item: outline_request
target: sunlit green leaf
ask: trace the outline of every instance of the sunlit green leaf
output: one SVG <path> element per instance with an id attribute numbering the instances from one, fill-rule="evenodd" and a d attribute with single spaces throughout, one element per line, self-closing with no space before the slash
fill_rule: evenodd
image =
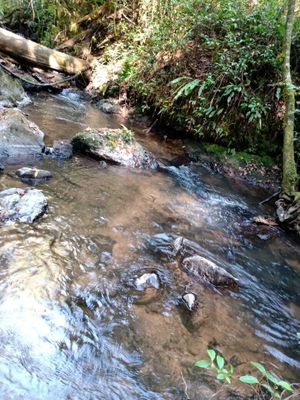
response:
<path id="1" fill-rule="evenodd" d="M 216 352 L 212 349 L 208 349 L 207 352 L 212 362 L 215 360 L 216 356 Z"/>
<path id="2" fill-rule="evenodd" d="M 250 375 L 244 375 L 243 377 L 242 375 L 239 379 L 241 382 L 249 384 L 258 384 L 260 383 L 258 379 L 254 376 Z"/>
<path id="3" fill-rule="evenodd" d="M 224 366 L 225 362 L 223 357 L 219 355 L 217 355 L 217 364 L 219 369 L 221 370 Z"/>
<path id="4" fill-rule="evenodd" d="M 196 361 L 195 366 L 201 368 L 205 368 L 209 367 L 210 363 L 210 361 L 208 360 L 201 360 L 197 362 Z"/>
<path id="5" fill-rule="evenodd" d="M 278 387 L 279 386 L 287 390 L 292 392 L 293 390 L 293 389 L 289 383 L 285 381 L 279 381 L 278 383 Z"/>
<path id="6" fill-rule="evenodd" d="M 273 389 L 272 389 L 270 385 L 266 384 L 262 384 L 260 385 L 264 388 L 272 395 L 275 393 Z"/>
<path id="7" fill-rule="evenodd" d="M 265 375 L 267 371 L 266 371 L 265 367 L 261 364 L 257 362 L 253 361 L 251 363 L 252 367 L 253 366 L 259 370 L 263 375 Z"/>
<path id="8" fill-rule="evenodd" d="M 221 373 L 219 374 L 217 374 L 217 379 L 220 380 L 224 380 L 225 379 L 225 375 Z"/>

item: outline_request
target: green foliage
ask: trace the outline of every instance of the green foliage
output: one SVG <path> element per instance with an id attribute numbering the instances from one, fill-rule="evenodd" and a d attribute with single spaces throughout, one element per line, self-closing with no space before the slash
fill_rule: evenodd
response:
<path id="1" fill-rule="evenodd" d="M 274 398 L 282 399 L 282 393 L 286 391 L 289 392 L 293 392 L 293 389 L 290 383 L 281 379 L 274 374 L 266 370 L 264 366 L 260 363 L 252 361 L 251 365 L 257 369 L 262 376 L 259 380 L 255 375 L 246 375 L 239 378 L 241 382 L 253 385 L 256 385 L 262 389 L 264 389 Z"/>
<path id="2" fill-rule="evenodd" d="M 242 166 L 248 163 L 254 163 L 258 165 L 270 166 L 274 164 L 274 159 L 266 154 L 263 154 L 259 156 L 243 151 L 238 151 L 234 148 L 230 148 L 216 144 L 207 143 L 203 143 L 202 146 L 205 151 L 210 154 L 214 155 L 218 159 L 222 159 L 226 158 L 227 160 L 239 165 Z"/>
<path id="3" fill-rule="evenodd" d="M 231 364 L 227 364 L 225 360 L 221 355 L 217 354 L 215 350 L 208 348 L 207 352 L 209 356 L 210 360 L 201 360 L 195 363 L 196 367 L 204 369 L 212 369 L 216 374 L 216 378 L 221 381 L 225 381 L 227 384 L 231 384 L 233 378 L 238 378 L 240 382 L 255 386 L 257 392 L 267 392 L 271 397 L 271 399 L 283 399 L 285 394 L 290 393 L 288 394 L 294 393 L 294 389 L 290 383 L 282 379 L 273 373 L 267 371 L 263 364 L 253 361 L 250 363 L 258 372 L 260 376 L 256 374 L 249 374 L 238 377 L 234 368 Z M 300 337 L 300 333 L 296 334 Z"/>
<path id="4" fill-rule="evenodd" d="M 225 369 L 225 360 L 222 356 L 218 354 L 212 349 L 208 349 L 207 352 L 209 356 L 210 360 L 201 360 L 195 363 L 195 366 L 201 368 L 210 368 L 214 370 L 216 374 L 216 377 L 218 380 L 227 382 L 229 384 L 231 383 L 231 379 L 234 373 L 234 368 L 231 364 L 227 364 Z"/>
<path id="5" fill-rule="evenodd" d="M 134 135 L 134 133 L 129 129 L 126 126 L 122 125 L 121 124 L 122 128 L 120 132 L 122 141 L 128 144 L 132 143 Z"/>
<path id="6" fill-rule="evenodd" d="M 123 65 L 117 81 L 122 91 L 125 89 L 134 101 L 141 103 L 141 107 L 153 111 L 164 121 L 180 129 L 186 130 L 206 140 L 256 153 L 278 154 L 281 144 L 282 116 L 282 100 L 280 87 L 275 84 L 280 81 L 282 61 L 281 47 L 283 31 L 283 12 L 281 0 L 260 0 L 256 6 L 245 0 L 178 0 L 154 2 L 140 1 L 137 9 L 133 10 L 131 4 L 125 0 L 115 0 L 116 10 L 125 4 L 132 23 L 128 23 L 124 20 L 114 26 L 114 30 L 122 39 L 108 49 L 102 54 L 105 62 L 113 62 L 117 59 L 123 59 Z M 296 22 L 294 48 L 300 50 L 300 22 Z M 295 52 L 295 64 L 299 62 Z"/>

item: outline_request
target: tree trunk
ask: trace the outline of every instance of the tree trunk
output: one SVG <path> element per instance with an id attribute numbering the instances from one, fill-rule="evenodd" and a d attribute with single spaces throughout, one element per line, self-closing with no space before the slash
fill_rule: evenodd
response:
<path id="1" fill-rule="evenodd" d="M 0 27 L 0 50 L 11 55 L 12 57 L 24 60 L 38 66 L 64 72 L 70 74 L 76 74 L 84 71 L 89 68 L 89 63 L 81 59 L 67 55 L 61 52 L 51 49 L 15 34 Z"/>
<path id="2" fill-rule="evenodd" d="M 294 146 L 294 131 L 295 109 L 295 92 L 292 81 L 291 75 L 290 58 L 295 9 L 296 0 L 288 0 L 288 6 L 283 47 L 284 58 L 283 73 L 283 78 L 285 105 L 284 130 L 283 151 L 283 164 L 282 191 L 279 199 L 277 203 L 277 215 L 280 223 L 289 229 L 294 230 L 300 233 L 300 195 L 296 192 L 298 181 L 297 170 L 295 161 Z"/>
<path id="3" fill-rule="evenodd" d="M 291 76 L 290 59 L 292 36 L 295 12 L 295 4 L 296 0 L 289 0 L 286 21 L 286 25 L 283 49 L 284 55 L 283 77 L 285 104 L 284 133 L 283 156 L 283 169 L 282 190 L 284 194 L 291 195 L 295 192 L 298 178 L 296 168 L 294 150 L 294 130 L 295 108 L 295 92 L 293 88 L 292 80 Z"/>

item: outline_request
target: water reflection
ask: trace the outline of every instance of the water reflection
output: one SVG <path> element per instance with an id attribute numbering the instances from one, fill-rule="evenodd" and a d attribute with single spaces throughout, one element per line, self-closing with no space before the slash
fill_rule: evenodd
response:
<path id="1" fill-rule="evenodd" d="M 295 336 L 300 324 L 299 269 L 300 247 L 285 235 L 281 234 L 267 242 L 239 227 L 256 213 L 259 194 L 240 185 L 237 190 L 230 180 L 211 175 L 199 166 L 172 168 L 166 172 L 140 172 L 114 167 L 103 170 L 92 160 L 76 157 L 62 164 L 48 159 L 40 164 L 53 172 L 53 179 L 40 186 L 50 203 L 49 214 L 33 225 L 14 224 L 3 226 L 0 232 L 0 361 L 1 397 L 7 399 L 83 399 L 182 399 L 184 394 L 181 373 L 185 374 L 190 399 L 208 398 L 212 395 L 209 379 L 191 367 L 196 360 L 204 357 L 209 343 L 219 349 L 228 360 L 235 355 L 242 371 L 250 360 L 262 361 L 289 380 L 299 377 L 300 350 Z M 174 261 L 163 257 L 151 250 L 147 242 L 151 235 L 165 232 L 186 237 L 198 243 L 206 256 L 218 263 L 239 278 L 242 285 L 240 292 L 218 295 L 198 284 L 192 286 L 200 299 L 200 308 L 193 314 L 188 314 L 179 306 L 178 299 L 189 281 Z M 98 112 L 93 106 L 82 103 L 68 93 L 58 97 L 40 97 L 26 111 L 47 132 L 49 143 L 55 138 L 68 137 L 87 124 L 116 126 L 117 122 Z M 159 293 L 149 298 L 138 297 L 133 288 L 133 281 L 143 271 L 157 271 L 163 281 Z M 14 175 L 15 167 L 10 166 L 0 181 L 1 187 L 24 186 Z M 156 142 L 149 145 L 155 148 Z"/>

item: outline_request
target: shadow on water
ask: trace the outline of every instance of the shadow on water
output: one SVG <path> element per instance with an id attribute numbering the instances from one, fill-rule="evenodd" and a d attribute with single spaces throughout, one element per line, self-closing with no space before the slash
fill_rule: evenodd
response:
<path id="1" fill-rule="evenodd" d="M 209 398 L 213 392 L 208 376 L 191 368 L 194 362 L 204 357 L 208 345 L 212 345 L 221 351 L 227 359 L 235 356 L 242 372 L 251 360 L 261 361 L 286 378 L 299 381 L 300 351 L 296 336 L 300 323 L 300 245 L 282 232 L 268 240 L 262 240 L 247 225 L 252 216 L 265 210 L 257 206 L 262 193 L 213 174 L 196 165 L 172 167 L 166 172 L 134 171 L 113 166 L 103 171 L 94 160 L 75 157 L 70 161 L 59 163 L 46 159 L 40 164 L 53 172 L 53 179 L 41 185 L 50 205 L 48 214 L 34 225 L 15 224 L 2 226 L 0 234 L 0 361 L 1 399 L 63 399 L 81 400 L 100 399 L 182 399 L 184 392 L 181 373 L 185 375 L 191 399 Z M 190 282 L 173 260 L 164 258 L 147 245 L 150 235 L 166 233 L 183 236 L 198 243 L 204 254 L 239 278 L 242 287 L 239 292 L 217 294 L 194 283 L 192 288 L 199 296 L 200 307 L 192 315 L 181 308 L 178 299 Z M 103 114 L 72 92 L 64 92 L 59 96 L 38 96 L 26 112 L 47 133 L 47 142 L 60 138 L 68 138 L 86 126 L 118 126 L 118 122 Z M 138 294 L 133 287 L 134 279 L 143 273 L 157 271 L 161 281 L 160 290 Z M 1 188 L 24 185 L 15 177 L 12 165 L 0 179 Z M 160 144 L 160 152 L 170 152 Z M 153 148 L 158 144 L 150 140 L 149 146 Z"/>

